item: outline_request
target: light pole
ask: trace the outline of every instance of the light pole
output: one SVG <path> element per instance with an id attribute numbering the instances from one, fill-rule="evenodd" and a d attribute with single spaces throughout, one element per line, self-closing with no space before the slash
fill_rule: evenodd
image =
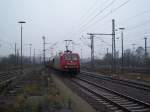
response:
<path id="1" fill-rule="evenodd" d="M 45 50 L 46 52 L 45 48 L 45 44 L 46 44 L 45 40 L 45 36 L 42 37 L 43 41 L 43 62 L 45 66 Z"/>
<path id="2" fill-rule="evenodd" d="M 32 61 L 31 60 L 31 53 L 32 47 L 31 49 L 32 45 L 33 44 L 29 44 L 30 50 L 30 65 Z"/>
<path id="3" fill-rule="evenodd" d="M 35 63 L 35 47 L 33 50 L 33 66 Z"/>
<path id="4" fill-rule="evenodd" d="M 27 22 L 23 21 L 18 21 L 20 22 L 17 22 L 21 24 L 21 73 L 23 73 L 23 69 L 22 56 L 22 28 L 23 30 L 22 24 L 25 23 Z"/>
<path id="5" fill-rule="evenodd" d="M 17 44 L 15 42 L 15 65 L 17 65 Z"/>
<path id="6" fill-rule="evenodd" d="M 145 58 L 147 58 L 147 37 L 143 38 L 145 39 Z"/>
<path id="7" fill-rule="evenodd" d="M 121 63 L 122 61 L 121 66 L 122 64 L 122 70 L 121 68 L 123 74 L 123 72 L 124 60 L 124 48 L 123 35 L 123 30 L 126 28 L 119 28 L 121 31 L 121 36 L 122 48 L 122 58 L 120 59 L 122 59 Z"/>

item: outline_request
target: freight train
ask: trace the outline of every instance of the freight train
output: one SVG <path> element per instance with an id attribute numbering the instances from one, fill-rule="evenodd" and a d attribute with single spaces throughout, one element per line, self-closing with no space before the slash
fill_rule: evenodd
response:
<path id="1" fill-rule="evenodd" d="M 76 74 L 78 74 L 80 71 L 80 58 L 78 54 L 79 53 L 74 53 L 71 51 L 66 51 L 62 53 L 61 53 L 53 58 L 50 63 L 52 63 L 49 65 L 53 66 L 51 67 L 62 72 L 68 73 L 73 74 L 71 73 Z"/>

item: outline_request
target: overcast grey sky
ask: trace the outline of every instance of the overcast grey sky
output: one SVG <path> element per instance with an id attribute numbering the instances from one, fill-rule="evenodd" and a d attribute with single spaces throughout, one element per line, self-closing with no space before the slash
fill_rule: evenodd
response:
<path id="1" fill-rule="evenodd" d="M 49 57 L 51 53 L 50 46 L 56 42 L 58 43 L 54 46 L 53 54 L 65 48 L 64 39 L 70 39 L 74 40 L 75 44 L 71 48 L 76 52 L 80 53 L 82 48 L 84 58 L 85 57 L 90 57 L 90 49 L 88 46 L 90 42 L 86 34 L 87 32 L 106 33 L 111 33 L 111 24 L 112 19 L 115 19 L 116 29 L 120 27 L 125 27 L 126 29 L 124 32 L 124 40 L 125 48 L 132 48 L 131 44 L 136 44 L 136 46 L 144 46 L 144 36 L 148 36 L 148 46 L 150 42 L 149 36 L 150 38 L 150 0 L 0 0 L 0 55 L 4 56 L 14 52 L 14 43 L 16 42 L 19 49 L 20 46 L 20 26 L 17 22 L 21 20 L 27 21 L 23 26 L 23 55 L 29 55 L 29 43 L 33 43 L 32 48 L 36 48 L 36 55 L 40 54 L 40 49 L 42 49 L 42 38 L 43 34 L 46 38 L 46 41 L 52 43 L 47 45 L 47 54 Z M 106 52 L 106 48 L 109 48 L 109 52 L 111 52 L 111 36 L 102 36 L 100 37 L 95 37 L 95 55 L 98 57 L 102 57 Z M 117 38 L 116 42 L 117 50 L 120 50 L 121 46 L 121 40 Z M 116 31 L 116 37 L 120 37 L 120 31 Z"/>

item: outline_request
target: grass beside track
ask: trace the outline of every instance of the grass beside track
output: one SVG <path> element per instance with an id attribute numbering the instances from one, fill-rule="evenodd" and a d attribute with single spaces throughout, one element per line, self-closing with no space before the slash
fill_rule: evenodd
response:
<path id="1" fill-rule="evenodd" d="M 28 71 L 28 73 L 12 87 L 4 94 L 0 96 L 0 111 L 3 112 L 42 112 L 51 111 L 56 112 L 61 111 L 72 112 L 71 108 L 68 108 L 68 100 L 61 96 L 59 91 L 53 81 L 51 77 L 51 75 L 47 70 L 43 69 L 39 68 L 41 69 L 35 67 L 34 69 Z"/>

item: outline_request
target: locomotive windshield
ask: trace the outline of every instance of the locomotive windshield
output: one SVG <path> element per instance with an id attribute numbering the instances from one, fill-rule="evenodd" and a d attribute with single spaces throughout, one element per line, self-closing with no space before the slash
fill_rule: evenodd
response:
<path id="1" fill-rule="evenodd" d="M 78 56 L 75 54 L 65 54 L 64 57 L 65 60 L 78 60 Z"/>

